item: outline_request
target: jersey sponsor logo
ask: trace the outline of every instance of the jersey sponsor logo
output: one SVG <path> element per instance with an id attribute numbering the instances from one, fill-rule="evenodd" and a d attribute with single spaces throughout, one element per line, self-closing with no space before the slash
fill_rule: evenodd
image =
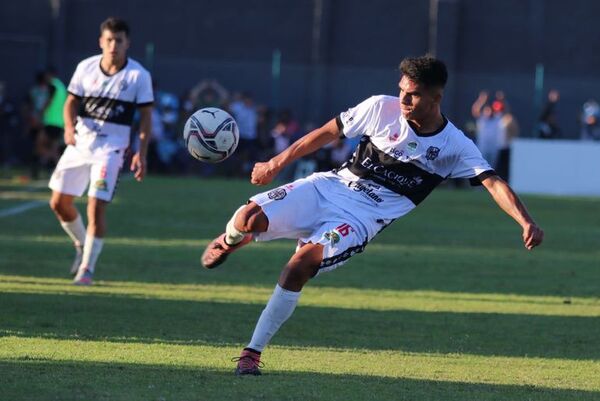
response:
<path id="1" fill-rule="evenodd" d="M 132 124 L 135 111 L 135 105 L 131 102 L 122 101 L 117 99 L 102 97 L 84 97 L 82 101 L 78 115 L 83 118 L 87 118 L 129 126 Z"/>
<path id="2" fill-rule="evenodd" d="M 349 182 L 348 187 L 353 189 L 356 193 L 357 191 L 367 198 L 379 204 L 385 201 L 376 193 L 376 189 L 379 189 L 379 187 L 374 185 L 369 184 L 365 184 L 358 182 Z"/>
<path id="3" fill-rule="evenodd" d="M 407 144 L 407 148 L 409 153 L 413 153 L 417 150 L 418 146 L 418 143 L 416 142 L 410 142 Z"/>
<path id="4" fill-rule="evenodd" d="M 268 192 L 268 198 L 274 200 L 281 200 L 285 198 L 287 194 L 286 190 L 283 188 L 278 188 Z"/>
<path id="5" fill-rule="evenodd" d="M 409 176 L 405 175 L 402 175 L 395 171 L 387 168 L 383 164 L 375 163 L 370 157 L 366 157 L 359 163 L 364 167 L 376 174 L 386 179 L 394 182 L 395 184 L 409 188 L 414 188 L 419 185 L 423 182 L 423 178 L 418 175 Z"/>
<path id="6" fill-rule="evenodd" d="M 355 152 L 341 168 L 348 168 L 350 172 L 361 178 L 372 181 L 398 194 L 405 196 L 416 205 L 426 198 L 436 186 L 445 179 L 438 174 L 429 172 L 411 161 L 411 157 L 399 150 L 393 156 L 376 147 L 367 136 L 359 145 Z"/>
<path id="7" fill-rule="evenodd" d="M 427 149 L 426 154 L 426 159 L 431 161 L 436 159 L 438 157 L 440 150 L 439 148 L 432 146 L 431 146 Z"/>

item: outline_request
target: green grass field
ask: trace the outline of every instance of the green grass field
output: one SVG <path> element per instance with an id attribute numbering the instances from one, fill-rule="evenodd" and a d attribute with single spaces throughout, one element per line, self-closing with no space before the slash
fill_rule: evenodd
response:
<path id="1" fill-rule="evenodd" d="M 96 286 L 89 288 L 73 287 L 68 275 L 73 249 L 45 203 L 49 194 L 42 185 L 34 188 L 5 179 L 0 184 L 0 400 L 399 400 L 600 400 L 600 199 L 524 197 L 529 209 L 547 233 L 544 246 L 529 253 L 522 246 L 520 228 L 496 206 L 487 194 L 478 190 L 438 190 L 417 210 L 392 225 L 346 265 L 309 283 L 292 318 L 283 327 L 263 354 L 264 376 L 235 378 L 231 360 L 249 340 L 255 323 L 295 245 L 291 240 L 249 245 L 214 272 L 201 269 L 198 258 L 207 242 L 221 232 L 229 215 L 258 189 L 244 182 L 201 179 L 150 178 L 141 184 L 125 180 L 109 210 L 109 232 L 96 274 Z M 6 215 L 6 210 L 26 204 L 32 208 L 16 215 Z"/>

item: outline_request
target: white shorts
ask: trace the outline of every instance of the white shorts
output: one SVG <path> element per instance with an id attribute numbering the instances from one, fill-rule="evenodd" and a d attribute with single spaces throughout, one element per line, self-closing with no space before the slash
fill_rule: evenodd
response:
<path id="1" fill-rule="evenodd" d="M 89 184 L 88 196 L 107 201 L 112 200 L 118 182 L 119 174 L 124 162 L 124 150 L 100 151 L 90 151 L 79 149 L 74 146 L 68 146 L 61 157 L 49 182 L 49 188 L 60 193 L 76 196 L 82 196 Z"/>
<path id="2" fill-rule="evenodd" d="M 348 215 L 320 194 L 311 180 L 306 178 L 254 196 L 249 199 L 261 207 L 269 221 L 268 230 L 255 236 L 256 241 L 267 241 L 280 238 L 298 239 L 298 249 L 305 243 L 323 244 L 323 259 L 317 274 L 333 270 L 344 263 L 352 256 L 363 251 L 368 243 L 368 239 L 362 226 L 354 217 Z"/>

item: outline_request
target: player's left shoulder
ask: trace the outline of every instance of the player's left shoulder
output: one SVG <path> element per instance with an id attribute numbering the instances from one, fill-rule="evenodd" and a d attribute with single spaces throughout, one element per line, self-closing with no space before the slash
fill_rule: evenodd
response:
<path id="1" fill-rule="evenodd" d="M 134 59 L 130 57 L 128 59 L 126 68 L 128 69 L 130 73 L 137 75 L 150 75 L 150 73 L 141 63 Z"/>

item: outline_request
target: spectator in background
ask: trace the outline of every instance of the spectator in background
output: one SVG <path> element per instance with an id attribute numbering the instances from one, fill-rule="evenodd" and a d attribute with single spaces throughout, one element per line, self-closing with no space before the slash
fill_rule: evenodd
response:
<path id="1" fill-rule="evenodd" d="M 548 99 L 541 112 L 538 123 L 538 134 L 541 139 L 557 139 L 560 135 L 560 129 L 558 125 L 557 110 L 557 106 L 560 96 L 559 90 L 551 89 L 548 94 Z"/>
<path id="2" fill-rule="evenodd" d="M 476 144 L 483 156 L 495 170 L 496 169 L 498 156 L 501 131 L 500 124 L 502 103 L 496 100 L 496 111 L 493 110 L 492 105 L 488 104 L 489 96 L 486 91 L 482 91 L 472 106 L 472 115 L 476 122 Z"/>
<path id="3" fill-rule="evenodd" d="M 32 179 L 38 179 L 42 162 L 46 157 L 45 151 L 47 139 L 43 128 L 43 113 L 50 96 L 49 86 L 44 72 L 38 72 L 35 77 L 34 85 L 30 88 L 24 113 L 28 132 L 32 142 L 31 175 Z"/>
<path id="4" fill-rule="evenodd" d="M 258 113 L 252 97 L 250 93 L 246 92 L 236 96 L 234 100 L 230 105 L 229 109 L 238 125 L 240 137 L 237 152 L 237 159 L 241 167 L 240 171 L 237 171 L 240 175 L 245 176 L 250 172 L 253 165 L 257 160 L 258 146 L 258 134 L 257 130 L 258 120 Z"/>
<path id="5" fill-rule="evenodd" d="M 258 160 L 267 160 L 273 157 L 274 139 L 271 134 L 271 127 L 272 111 L 266 106 L 261 106 L 257 108 L 258 118 L 257 126 L 258 146 L 259 150 L 257 156 Z"/>
<path id="6" fill-rule="evenodd" d="M 591 99 L 583 104 L 583 108 L 581 116 L 581 140 L 600 140 L 600 106 L 595 100 Z"/>
<path id="7" fill-rule="evenodd" d="M 273 153 L 278 154 L 287 148 L 294 141 L 300 136 L 302 135 L 299 123 L 293 118 L 291 110 L 285 109 L 279 112 L 278 119 L 270 134 L 273 139 Z M 292 180 L 295 174 L 297 163 L 292 163 L 281 171 L 277 179 L 286 182 Z"/>
<path id="8" fill-rule="evenodd" d="M 21 153 L 22 148 L 21 143 L 22 135 L 19 135 L 19 120 L 17 111 L 13 103 L 8 100 L 6 94 L 6 87 L 4 82 L 0 81 L 0 166 L 5 166 L 18 163 Z"/>
<path id="9" fill-rule="evenodd" d="M 510 162 L 510 152 L 512 141 L 519 136 L 520 129 L 517 120 L 508 108 L 505 102 L 494 101 L 492 104 L 492 110 L 499 110 L 501 114 L 500 123 L 499 147 L 496 170 L 497 174 L 506 181 L 508 182 L 509 178 Z"/>
<path id="10" fill-rule="evenodd" d="M 63 108 L 67 98 L 67 89 L 61 80 L 57 78 L 55 68 L 49 67 L 45 74 L 45 79 L 48 86 L 49 95 L 43 110 L 42 120 L 43 120 L 44 133 L 46 138 L 44 153 L 46 158 L 45 163 L 48 167 L 55 167 L 60 155 L 60 147 L 63 142 L 64 125 L 63 112 Z"/>

